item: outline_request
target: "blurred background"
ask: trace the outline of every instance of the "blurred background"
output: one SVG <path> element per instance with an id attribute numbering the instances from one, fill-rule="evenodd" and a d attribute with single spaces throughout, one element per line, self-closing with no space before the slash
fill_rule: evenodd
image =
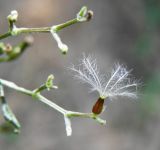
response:
<path id="1" fill-rule="evenodd" d="M 57 47 L 56 43 L 50 34 L 32 34 L 35 40 L 33 46 L 27 49 L 21 57 L 14 61 L 0 64 L 0 77 L 14 82 L 29 89 L 34 89 L 43 83 L 46 79 L 48 75 L 53 73 L 55 77 L 55 84 L 59 86 L 58 90 L 42 93 L 47 97 L 66 109 L 84 112 L 89 112 L 98 96 L 97 93 L 89 93 L 88 87 L 75 81 L 66 68 L 72 64 L 76 64 L 81 57 L 83 52 L 87 54 L 93 54 L 97 59 L 99 65 L 104 72 L 109 72 L 114 63 L 118 61 L 125 64 L 130 68 L 134 68 L 132 74 L 143 83 L 139 91 L 140 95 L 137 101 L 124 98 L 118 99 L 112 102 L 108 101 L 106 110 L 101 117 L 107 120 L 107 126 L 102 126 L 90 119 L 76 118 L 72 119 L 73 134 L 70 138 L 66 136 L 63 116 L 54 110 L 37 101 L 34 101 L 32 98 L 9 89 L 5 88 L 5 94 L 8 102 L 22 125 L 21 132 L 19 135 L 0 133 L 0 150 L 64 150 L 82 150 L 80 149 L 95 150 L 99 149 L 104 150 L 160 150 L 160 54 L 160 0 L 103 0 L 99 1 L 95 0 L 44 0 L 0 0 L 0 35 L 8 30 L 7 17 L 11 10 L 15 9 L 19 12 L 19 16 L 17 26 L 22 27 L 37 27 L 50 26 L 61 23 L 73 18 L 82 6 L 85 5 L 94 12 L 94 18 L 89 22 L 73 25 L 61 31 L 60 35 L 62 39 L 69 47 L 69 51 L 66 56 L 62 55 Z M 17 37 L 12 37 L 2 40 L 7 43 L 16 44 L 24 38 L 24 34 Z M 4 122 L 1 112 L 0 117 L 0 124 Z"/>

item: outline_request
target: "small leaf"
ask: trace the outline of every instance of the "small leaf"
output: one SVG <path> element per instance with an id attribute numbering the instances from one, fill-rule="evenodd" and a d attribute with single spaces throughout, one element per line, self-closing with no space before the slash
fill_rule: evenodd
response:
<path id="1" fill-rule="evenodd" d="M 14 126 L 14 132 L 17 133 L 18 133 L 21 126 L 16 117 L 9 106 L 6 102 L 4 98 L 3 100 L 2 105 L 2 112 L 5 119 L 5 120 Z"/>

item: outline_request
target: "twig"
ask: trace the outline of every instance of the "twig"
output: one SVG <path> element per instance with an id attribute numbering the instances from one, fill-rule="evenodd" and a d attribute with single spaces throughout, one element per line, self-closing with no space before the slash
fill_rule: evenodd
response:
<path id="1" fill-rule="evenodd" d="M 29 90 L 19 86 L 12 82 L 2 79 L 0 79 L 0 83 L 4 86 L 5 86 L 11 89 L 15 90 L 19 92 L 35 98 L 47 105 L 53 108 L 57 111 L 61 113 L 63 116 L 64 114 L 65 120 L 66 118 L 70 120 L 70 118 L 75 117 L 80 117 L 89 118 L 93 119 L 99 123 L 105 125 L 106 123 L 106 121 L 102 119 L 97 115 L 96 115 L 93 113 L 83 113 L 79 112 L 71 111 L 65 109 L 48 99 L 41 95 L 42 94 L 38 92 L 38 93 L 33 90 Z M 66 131 L 68 128 L 69 127 L 66 127 Z M 70 135 L 72 134 L 68 134 L 66 135 Z"/>
<path id="2" fill-rule="evenodd" d="M 15 26 L 17 25 L 15 24 L 18 18 L 18 12 L 15 10 L 11 11 L 10 15 L 7 17 L 9 25 L 9 29 L 8 32 L 4 33 L 5 34 L 0 35 L 0 40 L 7 38 L 10 36 L 16 36 L 23 33 L 30 33 L 37 32 L 46 33 L 50 33 L 52 34 L 54 39 L 55 39 L 57 43 L 59 48 L 63 54 L 66 54 L 68 50 L 68 46 L 62 43 L 62 42 L 58 34 L 56 33 L 61 30 L 63 30 L 62 29 L 70 26 L 77 23 L 89 21 L 92 17 L 93 16 L 93 12 L 89 10 L 87 10 L 87 6 L 86 8 L 85 6 L 81 8 L 77 15 L 75 19 L 70 20 L 58 25 L 54 25 L 50 27 L 31 28 L 19 27 Z"/>

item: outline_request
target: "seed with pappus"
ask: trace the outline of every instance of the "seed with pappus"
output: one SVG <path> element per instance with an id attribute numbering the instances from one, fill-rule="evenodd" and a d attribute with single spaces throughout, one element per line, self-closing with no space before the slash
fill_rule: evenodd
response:
<path id="1" fill-rule="evenodd" d="M 131 76 L 131 70 L 128 71 L 126 67 L 125 66 L 118 63 L 114 65 L 113 69 L 112 70 L 109 74 L 101 74 L 99 69 L 97 65 L 96 59 L 92 58 L 91 56 L 87 56 L 87 58 L 84 54 L 83 57 L 80 61 L 80 63 L 78 66 L 74 66 L 74 65 L 70 68 L 73 72 L 74 73 L 74 77 L 78 79 L 84 83 L 88 83 L 91 87 L 91 92 L 96 91 L 99 93 L 99 97 L 95 104 L 93 105 L 92 112 L 95 114 L 99 114 L 102 112 L 104 104 L 104 100 L 108 98 L 112 98 L 111 99 L 116 97 L 121 96 L 132 98 L 137 98 L 137 88 L 139 84 L 137 81 L 132 79 Z"/>

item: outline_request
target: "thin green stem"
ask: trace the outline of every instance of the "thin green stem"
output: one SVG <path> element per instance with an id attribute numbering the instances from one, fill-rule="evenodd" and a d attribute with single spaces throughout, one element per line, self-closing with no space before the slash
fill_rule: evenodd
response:
<path id="1" fill-rule="evenodd" d="M 41 32 L 44 33 L 50 32 L 50 31 L 52 27 L 41 27 L 39 28 L 16 28 L 17 31 L 18 29 L 18 34 L 25 33 Z M 76 18 L 71 20 L 70 20 L 64 23 L 57 25 L 54 26 L 55 28 L 56 33 L 58 31 L 59 31 L 64 28 L 79 22 L 77 20 Z M 10 36 L 12 36 L 12 31 L 13 33 L 14 29 L 10 31 L 9 31 L 6 33 L 2 35 L 0 35 L 0 40 L 4 39 Z"/>
<path id="2" fill-rule="evenodd" d="M 79 22 L 77 19 L 77 18 L 70 20 L 64 23 L 57 25 L 55 25 L 55 30 L 56 32 L 61 30 L 62 29 L 74 24 Z"/>
<path id="3" fill-rule="evenodd" d="M 104 120 L 97 116 L 96 114 L 92 113 L 84 113 L 72 111 L 68 111 L 66 115 L 69 117 L 78 117 L 91 118 L 95 120 L 99 123 L 103 125 L 107 124 L 106 123 L 106 120 Z"/>
<path id="4" fill-rule="evenodd" d="M 44 84 L 42 85 L 38 88 L 34 90 L 34 93 L 39 93 L 44 90 L 47 89 L 46 85 Z"/>
<path id="5" fill-rule="evenodd" d="M 50 32 L 50 31 L 52 27 L 41 27 L 39 28 L 17 28 L 19 33 L 25 33 L 40 32 L 44 32 L 42 33 L 46 32 Z M 70 20 L 64 23 L 57 25 L 54 26 L 55 28 L 56 33 L 58 31 L 59 31 L 64 28 L 74 24 L 78 22 L 76 18 L 71 20 Z"/>
<path id="6" fill-rule="evenodd" d="M 50 100 L 46 98 L 39 93 L 36 93 L 35 90 L 29 90 L 19 86 L 12 82 L 2 79 L 0 79 L 0 82 L 2 85 L 17 91 L 33 97 L 44 103 L 49 106 L 53 108 L 62 114 L 65 115 L 70 118 L 73 117 L 78 117 L 91 118 L 98 122 L 99 123 L 104 125 L 105 123 L 106 125 L 106 121 L 100 118 L 98 117 L 100 116 L 93 114 L 95 113 L 84 113 L 72 111 L 69 111 L 61 107 Z"/>
<path id="7" fill-rule="evenodd" d="M 33 91 L 25 89 L 25 88 L 20 87 L 14 83 L 3 79 L 0 79 L 0 81 L 2 85 L 15 90 L 17 91 L 25 94 L 31 96 L 33 95 Z"/>
<path id="8" fill-rule="evenodd" d="M 7 32 L 7 33 L 0 35 L 0 40 L 4 39 L 10 36 L 11 36 L 11 32 Z"/>
<path id="9" fill-rule="evenodd" d="M 92 113 L 84 113 L 72 111 L 68 111 L 67 114 L 68 117 L 82 117 L 87 118 L 92 116 L 94 114 Z"/>
<path id="10" fill-rule="evenodd" d="M 42 27 L 38 28 L 17 28 L 19 31 L 19 33 L 28 33 L 37 32 L 41 32 L 45 33 L 46 32 L 50 32 L 51 28 L 52 27 Z"/>
<path id="11" fill-rule="evenodd" d="M 63 114 L 65 114 L 67 111 L 61 107 L 54 103 L 50 100 L 49 100 L 41 95 L 41 94 L 36 93 L 33 91 L 20 87 L 14 83 L 3 79 L 0 79 L 1 84 L 5 86 L 20 92 L 25 94 L 36 98 L 42 102 L 48 105 L 58 111 L 62 113 Z"/>
<path id="12" fill-rule="evenodd" d="M 64 115 L 65 114 L 67 113 L 67 110 L 64 109 L 50 100 L 46 98 L 40 94 L 36 94 L 36 98 L 42 102 L 48 105 L 56 110 Z"/>
<path id="13" fill-rule="evenodd" d="M 40 32 L 50 32 L 51 28 L 52 27 L 42 27 L 40 28 L 18 28 L 19 32 L 21 33 L 25 33 Z M 65 28 L 79 22 L 77 20 L 76 18 L 71 20 L 70 20 L 64 23 L 58 25 L 54 25 L 55 29 L 56 33 L 57 32 L 63 29 L 64 28 Z"/>

